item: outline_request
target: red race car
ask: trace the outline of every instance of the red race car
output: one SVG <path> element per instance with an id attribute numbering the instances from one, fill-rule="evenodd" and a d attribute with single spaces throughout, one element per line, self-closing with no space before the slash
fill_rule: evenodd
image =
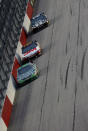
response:
<path id="1" fill-rule="evenodd" d="M 29 44 L 24 47 L 22 47 L 22 52 L 21 59 L 24 60 L 28 58 L 31 58 L 38 55 L 41 55 L 41 50 L 40 45 L 36 40 L 29 43 Z"/>

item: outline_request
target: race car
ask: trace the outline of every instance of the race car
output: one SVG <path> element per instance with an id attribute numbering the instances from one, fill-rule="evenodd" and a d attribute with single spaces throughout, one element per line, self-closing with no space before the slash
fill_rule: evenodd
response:
<path id="1" fill-rule="evenodd" d="M 22 84 L 26 81 L 31 81 L 37 78 L 38 78 L 39 74 L 39 73 L 38 69 L 36 65 L 30 62 L 28 63 L 27 63 L 23 65 L 17 69 L 17 82 L 18 84 Z"/>
<path id="2" fill-rule="evenodd" d="M 47 26 L 48 26 L 49 22 L 46 15 L 43 13 L 41 13 L 35 16 L 31 19 L 31 27 L 33 31 L 34 31 L 40 28 L 40 27 Z"/>
<path id="3" fill-rule="evenodd" d="M 33 41 L 28 44 L 27 45 L 22 47 L 22 49 L 21 60 L 23 61 L 29 58 L 33 58 L 32 57 L 41 55 L 41 50 L 40 45 L 36 40 L 34 41 Z"/>

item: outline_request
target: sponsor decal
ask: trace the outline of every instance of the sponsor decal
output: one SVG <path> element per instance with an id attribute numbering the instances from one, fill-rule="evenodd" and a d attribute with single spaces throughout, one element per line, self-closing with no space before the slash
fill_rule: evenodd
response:
<path id="1" fill-rule="evenodd" d="M 36 50 L 36 48 L 32 49 L 24 54 L 24 56 L 25 56 L 30 53 Z"/>

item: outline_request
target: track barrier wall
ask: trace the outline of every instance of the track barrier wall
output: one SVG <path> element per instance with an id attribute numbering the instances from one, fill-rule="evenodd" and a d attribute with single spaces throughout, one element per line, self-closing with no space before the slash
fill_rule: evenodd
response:
<path id="1" fill-rule="evenodd" d="M 6 97 L 5 97 L 2 111 L 0 119 L 0 131 L 7 131 L 7 130 L 9 123 L 11 115 L 12 109 L 14 102 L 15 95 L 16 91 L 15 84 L 16 86 L 15 82 L 17 81 L 17 70 L 20 66 L 21 64 L 21 60 L 19 56 L 20 56 L 21 52 L 22 45 L 23 47 L 26 43 L 27 37 L 27 35 L 29 32 L 31 24 L 30 19 L 32 18 L 33 10 L 33 6 L 32 8 L 33 4 L 34 0 L 30 0 L 32 1 L 30 2 L 28 2 L 26 10 L 26 13 L 24 18 L 23 27 L 22 26 L 20 37 L 18 42 L 17 49 L 16 51 L 17 55 L 15 55 L 14 61 L 12 69 L 12 72 L 9 80 L 7 89 L 6 93 Z M 31 4 L 29 3 L 33 3 Z"/>

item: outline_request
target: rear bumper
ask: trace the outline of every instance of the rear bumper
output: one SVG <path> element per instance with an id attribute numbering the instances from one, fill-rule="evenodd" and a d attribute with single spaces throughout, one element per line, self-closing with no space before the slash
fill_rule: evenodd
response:
<path id="1" fill-rule="evenodd" d="M 35 30 L 40 28 L 44 26 L 48 26 L 49 22 L 48 19 L 47 21 L 40 25 L 36 27 L 32 27 L 32 30 Z"/>
<path id="2" fill-rule="evenodd" d="M 36 69 L 36 73 L 32 75 L 34 76 L 30 77 L 32 78 L 28 78 L 20 81 L 17 81 L 18 86 L 22 85 L 23 84 L 28 81 L 30 82 L 38 78 L 39 74 L 39 72 L 37 68 Z"/>

